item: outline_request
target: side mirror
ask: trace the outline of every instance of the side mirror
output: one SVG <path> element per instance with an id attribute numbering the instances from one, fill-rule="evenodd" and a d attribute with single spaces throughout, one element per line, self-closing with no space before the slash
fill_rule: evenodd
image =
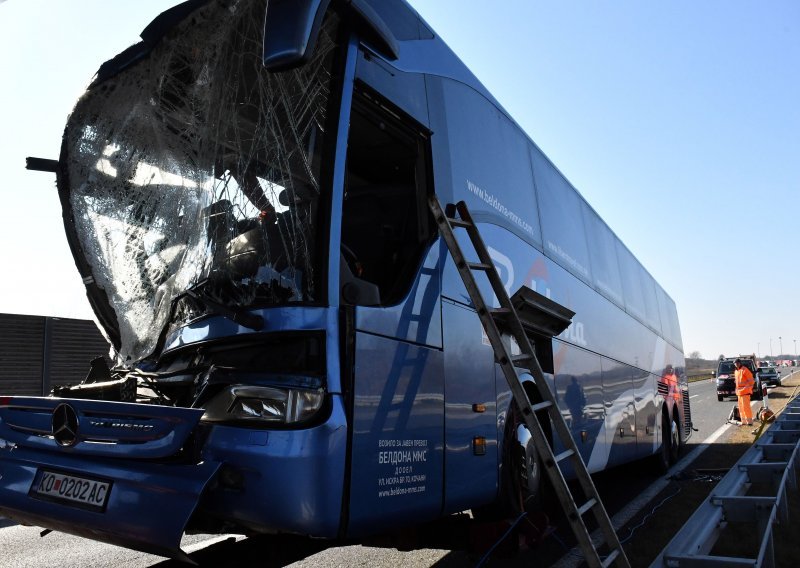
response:
<path id="1" fill-rule="evenodd" d="M 300 66 L 309 60 L 315 48 L 323 18 L 332 0 L 270 0 L 264 22 L 263 65 L 270 71 L 280 71 Z M 368 3 L 363 0 L 344 0 L 334 2 L 334 6 L 347 15 L 350 22 L 360 36 L 385 57 L 395 61 L 399 56 L 399 46 L 389 27 Z"/>

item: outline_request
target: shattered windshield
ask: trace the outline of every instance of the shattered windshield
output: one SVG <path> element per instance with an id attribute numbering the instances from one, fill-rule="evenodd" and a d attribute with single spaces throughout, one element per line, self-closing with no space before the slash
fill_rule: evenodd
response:
<path id="1" fill-rule="evenodd" d="M 265 0 L 211 0 L 169 31 L 144 59 L 90 88 L 76 105 L 65 132 L 61 160 L 66 169 L 59 182 L 68 235 L 73 222 L 73 250 L 90 273 L 85 279 L 95 309 L 110 310 L 110 317 L 100 317 L 111 336 L 118 334 L 118 352 L 122 361 L 136 362 L 152 354 L 166 325 L 178 326 L 207 313 L 212 305 L 236 308 L 320 301 L 321 246 L 318 228 L 325 189 L 320 185 L 321 156 L 335 47 L 335 22 L 332 15 L 324 25 L 311 60 L 300 68 L 275 74 L 265 71 L 262 64 Z"/>

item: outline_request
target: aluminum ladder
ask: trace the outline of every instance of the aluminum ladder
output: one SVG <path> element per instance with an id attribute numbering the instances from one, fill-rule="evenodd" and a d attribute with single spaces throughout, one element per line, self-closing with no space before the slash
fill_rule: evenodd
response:
<path id="1" fill-rule="evenodd" d="M 535 446 L 588 565 L 590 568 L 614 566 L 629 568 L 629 563 L 601 500 L 548 384 L 517 310 L 508 295 L 464 201 L 454 205 L 459 218 L 450 214 L 452 206 L 448 207 L 448 215 L 444 212 L 435 194 L 429 197 L 429 206 L 442 236 L 445 241 L 491 344 L 517 405 L 532 436 Z M 559 463 L 567 459 L 571 461 L 586 500 L 579 506 L 565 480 Z M 608 554 L 602 559 L 586 528 L 584 517 L 591 510 L 608 547 Z M 473 274 L 474 270 L 486 273 L 500 308 L 487 308 Z M 536 413 L 546 410 L 556 435 L 566 449 L 555 456 Z M 454 233 L 453 228 L 465 229 L 480 262 L 470 262 L 466 260 Z M 534 404 L 529 400 L 519 374 L 519 368 L 530 371 L 542 401 Z M 498 323 L 517 341 L 521 354 L 513 356 L 503 341 Z M 528 293 L 535 294 L 524 286 Z"/>

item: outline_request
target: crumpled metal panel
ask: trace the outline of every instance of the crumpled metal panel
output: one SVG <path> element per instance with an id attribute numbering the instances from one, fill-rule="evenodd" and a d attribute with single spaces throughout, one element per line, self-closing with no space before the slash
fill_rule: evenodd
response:
<path id="1" fill-rule="evenodd" d="M 66 228 L 93 305 L 122 361 L 131 364 L 151 356 L 167 324 L 177 326 L 207 313 L 210 308 L 199 297 L 189 298 L 184 293 L 200 284 L 204 298 L 234 309 L 315 300 L 319 296 L 316 221 L 320 191 L 319 174 L 334 47 L 335 20 L 324 24 L 316 50 L 307 66 L 282 73 L 267 73 L 261 59 L 266 0 L 216 0 L 203 5 L 162 37 L 146 58 L 90 88 L 77 103 L 65 131 L 59 180 Z"/>

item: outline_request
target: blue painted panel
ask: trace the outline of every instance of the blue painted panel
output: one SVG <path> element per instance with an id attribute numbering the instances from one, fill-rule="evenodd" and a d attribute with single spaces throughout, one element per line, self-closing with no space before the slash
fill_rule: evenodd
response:
<path id="1" fill-rule="evenodd" d="M 89 456 L 151 459 L 172 456 L 181 448 L 203 414 L 203 409 L 184 408 L 105 401 L 85 400 L 45 397 L 14 397 L 0 407 L 0 438 L 19 445 L 64 454 L 79 454 Z M 51 435 L 53 428 L 54 409 L 65 403 L 74 411 L 76 423 L 75 431 L 76 443 L 68 447 L 59 446 Z"/>
<path id="2" fill-rule="evenodd" d="M 281 530 L 327 538 L 336 538 L 339 530 L 344 483 L 347 436 L 346 418 L 341 397 L 333 396 L 331 417 L 323 424 L 313 428 L 298 430 L 254 430 L 243 428 L 219 426 L 213 427 L 203 450 L 204 459 L 224 463 L 242 475 L 244 490 L 238 491 L 217 487 L 203 498 L 202 506 L 204 511 L 225 518 L 231 518 L 260 530 Z"/>
<path id="3" fill-rule="evenodd" d="M 642 323 L 630 317 L 616 305 L 547 257 L 543 253 L 501 227 L 486 223 L 479 223 L 479 229 L 508 292 L 513 294 L 520 286 L 525 285 L 574 311 L 573 323 L 559 336 L 561 340 L 659 375 L 669 362 L 677 368 L 684 366 L 682 354 Z M 464 304 L 470 303 L 459 274 L 448 255 L 443 274 L 443 296 Z M 497 305 L 487 279 L 478 277 L 477 281 L 487 302 Z M 457 234 L 466 249 L 469 245 L 465 235 L 460 230 Z"/>
<path id="4" fill-rule="evenodd" d="M 633 370 L 630 366 L 602 357 L 602 379 L 605 409 L 604 429 L 605 433 L 605 449 L 595 448 L 596 463 L 601 464 L 606 461 L 608 466 L 618 465 L 636 459 L 636 446 L 637 438 L 633 383 Z"/>
<path id="5" fill-rule="evenodd" d="M 445 513 L 454 513 L 479 505 L 493 502 L 497 495 L 499 461 L 497 439 L 497 419 L 494 354 L 477 315 L 473 310 L 447 301 L 443 306 L 445 337 L 445 442 L 446 446 L 445 466 Z M 475 436 L 486 437 L 486 455 L 473 455 L 472 441 Z M 473 411 L 473 404 L 484 404 L 486 411 L 481 413 Z"/>
<path id="6" fill-rule="evenodd" d="M 29 524 L 165 556 L 181 557 L 180 541 L 185 525 L 196 506 L 203 490 L 220 466 L 218 462 L 208 461 L 195 465 L 184 465 L 122 460 L 105 460 L 77 455 L 41 451 L 20 447 L 12 448 L 0 449 L 0 514 L 21 523 Z M 105 511 L 101 513 L 31 497 L 28 493 L 39 480 L 42 468 L 84 478 L 103 480 L 112 483 Z"/>
<path id="7" fill-rule="evenodd" d="M 534 190 L 534 179 L 528 147 L 529 143 L 517 126 L 483 96 L 471 88 L 456 81 L 441 79 L 440 84 L 443 116 L 447 127 L 448 147 L 455 193 L 466 202 L 475 219 L 490 221 L 515 232 L 531 242 L 541 243 L 540 217 Z"/>
<path id="8" fill-rule="evenodd" d="M 339 358 L 339 330 L 338 323 L 339 313 L 336 308 L 302 307 L 285 307 L 253 311 L 264 318 L 264 328 L 257 332 L 239 325 L 232 321 L 219 316 L 204 318 L 181 328 L 172 333 L 167 339 L 165 353 L 175 349 L 214 340 L 238 337 L 255 337 L 260 334 L 283 331 L 316 330 L 326 330 L 326 353 L 327 369 L 326 386 L 329 392 L 337 394 L 341 393 Z"/>
<path id="9" fill-rule="evenodd" d="M 261 315 L 264 320 L 264 325 L 262 330 L 258 332 L 220 316 L 211 316 L 200 319 L 174 331 L 167 336 L 163 353 L 188 345 L 215 339 L 228 338 L 239 336 L 252 336 L 256 334 L 277 331 L 318 330 L 335 327 L 338 320 L 338 311 L 332 308 L 312 307 L 283 307 L 258 310 L 252 310 L 251 313 Z"/>
<path id="10" fill-rule="evenodd" d="M 600 356 L 562 342 L 555 342 L 554 347 L 554 382 L 555 394 L 565 420 L 576 442 L 579 451 L 589 471 L 601 470 L 604 464 L 593 467 L 592 456 L 594 450 L 601 451 L 605 443 L 605 432 L 604 427 L 605 413 Z M 563 470 L 566 475 L 573 475 L 571 465 L 567 462 Z M 560 452 L 560 445 L 556 444 Z"/>
<path id="11" fill-rule="evenodd" d="M 365 307 L 361 306 L 356 308 L 356 328 L 360 331 L 365 331 L 414 343 L 442 348 L 441 301 L 440 293 L 441 283 L 441 274 L 439 265 L 440 251 L 438 245 L 430 248 L 406 298 L 398 305 L 386 307 Z"/>
<path id="12" fill-rule="evenodd" d="M 415 73 L 405 73 L 390 66 L 385 60 L 372 56 L 367 57 L 364 52 L 360 50 L 356 72 L 356 78 L 371 86 L 383 96 L 412 117 L 425 127 L 429 127 L 428 108 L 425 87 L 425 79 L 423 75 Z"/>
<path id="13" fill-rule="evenodd" d="M 634 391 L 636 414 L 637 456 L 642 457 L 653 454 L 657 451 L 659 441 L 656 431 L 659 423 L 657 419 L 659 407 L 657 403 L 657 390 L 656 377 L 648 372 L 632 368 L 632 376 Z"/>
<path id="14" fill-rule="evenodd" d="M 358 536 L 405 524 L 414 524 L 439 517 L 442 508 L 443 434 L 444 395 L 442 351 L 363 333 L 357 333 L 354 381 L 354 403 L 352 425 L 352 448 L 350 520 L 348 536 Z"/>
<path id="15" fill-rule="evenodd" d="M 544 248 L 551 257 L 570 270 L 579 278 L 591 283 L 591 276 L 588 245 L 583 222 L 583 200 L 566 179 L 536 147 L 531 147 L 536 183 L 536 190 L 541 211 Z"/>

